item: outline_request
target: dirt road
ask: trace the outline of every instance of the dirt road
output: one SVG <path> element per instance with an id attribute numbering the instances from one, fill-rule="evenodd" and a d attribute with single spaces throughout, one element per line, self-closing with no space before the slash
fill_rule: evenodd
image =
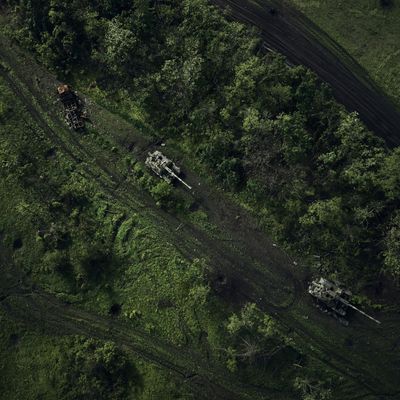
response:
<path id="1" fill-rule="evenodd" d="M 93 314 L 64 303 L 53 296 L 39 291 L 15 290 L 14 293 L 9 293 L 0 300 L 0 308 L 6 312 L 8 316 L 20 321 L 34 329 L 38 329 L 47 334 L 60 335 L 66 335 L 73 334 L 113 341 L 126 350 L 147 361 L 169 371 L 174 379 L 181 384 L 189 386 L 195 395 L 195 399 L 214 400 L 250 400 L 256 398 L 269 399 L 274 391 L 270 389 L 257 388 L 239 382 L 224 369 L 187 348 L 176 347 L 121 320 Z M 278 392 L 273 395 L 274 399 L 284 399 Z M 3 271 L 4 264 L 0 264 L 0 271 Z"/>
<path id="2" fill-rule="evenodd" d="M 233 294 L 229 299 L 236 302 L 253 301 L 266 311 L 273 314 L 287 329 L 293 333 L 306 352 L 319 359 L 352 382 L 348 398 L 356 392 L 364 396 L 383 396 L 394 399 L 399 393 L 396 378 L 399 372 L 399 355 L 393 350 L 400 336 L 400 316 L 391 314 L 378 316 L 384 321 L 382 327 L 373 326 L 369 321 L 356 317 L 350 328 L 343 328 L 332 319 L 318 313 L 305 293 L 305 271 L 295 266 L 290 258 L 282 251 L 274 246 L 270 239 L 258 229 L 256 221 L 247 213 L 232 203 L 223 193 L 219 193 L 194 174 L 188 173 L 189 183 L 196 188 L 196 194 L 202 206 L 207 210 L 211 222 L 221 230 L 228 242 L 211 238 L 204 232 L 186 221 L 157 209 L 151 199 L 143 193 L 141 203 L 136 202 L 138 187 L 133 188 L 115 169 L 112 160 L 107 160 L 112 154 L 104 154 L 104 160 L 95 159 L 92 152 L 95 144 L 85 143 L 81 138 L 66 130 L 45 93 L 54 90 L 56 80 L 34 63 L 33 59 L 25 58 L 15 49 L 6 48 L 6 43 L 0 45 L 0 54 L 12 68 L 12 74 L 8 74 L 11 87 L 56 146 L 62 147 L 85 162 L 91 177 L 100 176 L 102 188 L 128 207 L 146 212 L 147 208 L 159 222 L 171 227 L 169 239 L 185 254 L 209 256 L 215 269 L 215 275 L 224 274 L 232 284 Z M 90 113 L 101 128 L 100 133 L 106 135 L 108 130 L 121 150 L 127 152 L 128 143 L 136 142 L 135 152 L 139 156 L 148 144 L 133 130 L 131 125 L 91 102 Z M 49 297 L 40 297 L 40 308 L 37 302 L 27 306 L 50 316 L 53 312 L 45 307 L 54 307 Z M 42 88 L 35 86 L 32 70 L 41 77 Z M 17 316 L 23 301 L 15 302 L 11 314 Z M 57 305 L 60 318 L 67 315 L 68 308 Z M 88 334 L 97 329 L 95 321 L 87 330 Z M 76 330 L 80 327 L 69 321 L 68 326 Z M 19 315 L 21 319 L 30 314 L 26 310 Z M 177 234 L 175 228 L 181 224 L 182 228 Z M 129 195 L 136 190 L 135 198 Z M 134 345 L 133 337 L 130 343 Z"/>
<path id="3" fill-rule="evenodd" d="M 291 63 L 305 65 L 317 73 L 322 80 L 330 84 L 337 100 L 341 103 L 350 111 L 357 111 L 360 117 L 370 130 L 385 139 L 388 146 L 392 147 L 400 145 L 400 113 L 393 104 L 371 80 L 365 70 L 352 59 L 348 54 L 313 23 L 304 16 L 282 1 L 272 0 L 209 0 L 214 4 L 223 8 L 229 7 L 229 13 L 235 19 L 254 25 L 259 29 L 266 48 L 270 48 L 287 56 Z"/>

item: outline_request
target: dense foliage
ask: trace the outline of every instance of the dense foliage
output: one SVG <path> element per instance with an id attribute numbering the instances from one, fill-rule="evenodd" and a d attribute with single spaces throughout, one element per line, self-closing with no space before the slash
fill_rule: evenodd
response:
<path id="1" fill-rule="evenodd" d="M 65 382 L 62 388 L 62 397 L 66 399 L 76 400 L 81 399 L 102 399 L 106 400 L 132 398 L 131 394 L 131 390 L 135 382 L 135 372 L 133 367 L 129 362 L 127 358 L 113 343 L 109 342 L 103 344 L 91 339 L 76 338 L 65 353 L 62 368 L 66 370 L 65 377 Z"/>
<path id="2" fill-rule="evenodd" d="M 0 399 L 49 399 L 78 400 L 82 399 L 125 400 L 136 400 L 143 389 L 143 381 L 130 357 L 113 343 L 76 336 L 56 337 L 40 336 L 36 333 L 27 331 L 6 318 L 2 312 L 2 329 L 0 333 L 0 352 L 1 356 L 0 367 L 1 374 L 0 385 Z M 7 345 L 14 350 L 7 349 Z"/>
<path id="3" fill-rule="evenodd" d="M 303 67 L 290 68 L 278 54 L 262 55 L 256 33 L 240 24 L 228 20 L 203 0 L 132 0 L 128 1 L 86 0 L 80 1 L 42 0 L 34 2 L 7 0 L 14 19 L 12 35 L 20 42 L 33 49 L 44 64 L 70 79 L 82 77 L 92 80 L 91 87 L 140 110 L 160 136 L 186 151 L 222 187 L 250 206 L 279 238 L 306 254 L 320 256 L 322 269 L 353 279 L 361 275 L 375 277 L 381 269 L 399 277 L 400 238 L 398 150 L 391 152 L 360 123 L 356 114 L 347 112 L 334 101 L 330 89 Z M 286 387 L 290 381 L 304 399 L 329 399 L 331 392 L 325 376 L 310 375 L 305 362 L 297 372 L 294 365 L 301 353 L 273 319 L 249 303 L 228 318 L 212 294 L 204 273 L 205 260 L 188 261 L 168 239 L 167 229 L 143 213 L 138 213 L 106 195 L 96 180 L 87 179 L 85 163 L 73 163 L 55 150 L 0 79 L 0 121 L 4 130 L 0 147 L 0 200 L 5 211 L 0 219 L 0 227 L 7 244 L 14 248 L 13 261 L 43 287 L 65 299 L 116 317 L 120 311 L 127 323 L 179 345 L 206 349 L 207 358 L 219 357 L 231 371 L 251 371 L 244 381 L 251 382 L 259 365 L 267 366 L 275 356 L 284 362 L 272 374 L 279 374 Z M 125 398 L 138 380 L 125 356 L 113 345 L 77 339 L 62 359 L 66 370 L 64 398 Z M 180 211 L 187 206 L 165 182 L 154 179 L 130 159 L 130 182 L 148 190 L 159 206 L 167 210 Z M 161 398 L 165 384 L 156 380 L 145 385 L 143 398 Z M 83 140 L 89 140 L 96 157 L 96 132 L 90 132 Z M 107 142 L 100 153 L 113 153 Z M 108 164 L 116 160 L 107 156 L 103 160 Z"/>
<path id="4" fill-rule="evenodd" d="M 136 0 L 132 2 L 117 2 L 89 0 L 67 3 L 56 0 L 43 0 L 40 4 L 7 0 L 13 7 L 19 28 L 14 35 L 21 41 L 34 47 L 43 62 L 65 74 L 82 67 L 95 72 L 97 86 L 109 92 L 120 92 L 144 109 L 161 136 L 181 141 L 226 189 L 242 193 L 244 199 L 253 206 L 281 239 L 293 244 L 300 251 L 321 256 L 321 268 L 347 276 L 360 276 L 359 272 L 375 275 L 382 269 L 398 276 L 398 255 L 392 240 L 398 233 L 398 225 L 392 215 L 398 206 L 399 176 L 396 168 L 399 152 L 388 153 L 382 142 L 367 131 L 355 114 L 349 114 L 335 102 L 329 88 L 303 67 L 290 68 L 279 55 L 260 55 L 257 36 L 241 24 L 230 22 L 203 0 L 167 1 Z"/>
<path id="5" fill-rule="evenodd" d="M 300 357 L 301 349 L 286 351 L 291 348 L 274 319 L 262 312 L 252 303 L 233 315 L 230 306 L 217 295 L 207 260 L 188 260 L 171 241 L 170 232 L 160 218 L 153 220 L 146 211 L 134 212 L 136 206 L 127 207 L 114 190 L 113 199 L 106 195 L 102 180 L 88 178 L 88 171 L 96 171 L 95 164 L 73 163 L 63 151 L 51 142 L 4 80 L 0 77 L 0 104 L 4 104 L 5 118 L 0 128 L 2 140 L 0 146 L 0 203 L 4 212 L 0 215 L 1 249 L 1 267 L 4 278 L 0 283 L 0 292 L 8 291 L 11 277 L 19 273 L 35 284 L 35 290 L 47 290 L 71 305 L 64 310 L 78 309 L 77 305 L 93 311 L 93 330 L 97 330 L 96 313 L 110 315 L 109 339 L 123 345 L 119 335 L 114 335 L 113 322 L 122 319 L 128 332 L 147 331 L 151 348 L 153 337 L 207 354 L 207 359 L 226 366 L 248 382 L 257 380 L 257 384 L 281 386 L 290 393 L 290 384 L 300 374 L 292 364 Z M 43 336 L 41 320 L 52 320 L 51 314 L 40 314 L 40 321 L 28 320 L 26 328 L 14 325 L 0 306 L 2 328 L 0 332 L 0 392 L 0 399 L 49 398 L 71 399 L 90 398 L 136 398 L 144 400 L 158 398 L 188 398 L 186 386 L 176 385 L 169 372 L 163 373 L 157 365 L 152 369 L 137 362 L 138 374 L 133 370 L 126 357 L 111 343 L 104 344 L 84 339 L 66 340 L 66 347 L 58 346 L 65 340 L 57 337 L 50 344 Z M 161 184 L 136 163 L 124 198 L 134 201 L 141 187 L 149 190 L 160 206 L 168 208 L 171 201 L 171 186 Z M 191 213 L 191 220 L 207 225 L 207 213 L 200 209 Z M 64 319 L 66 326 L 76 326 L 82 334 L 92 335 L 94 331 L 80 330 L 80 317 Z M 97 135 L 87 134 L 81 137 L 89 142 L 91 150 L 97 153 Z M 302 355 L 303 371 L 306 378 L 318 367 L 307 365 Z M 107 157 L 116 153 L 104 149 L 104 139 L 100 148 Z M 63 317 L 55 331 L 63 333 Z M 7 264 L 12 273 L 3 273 Z M 13 308 L 4 307 L 12 314 Z"/>
<path id="6" fill-rule="evenodd" d="M 290 339 L 283 334 L 277 322 L 267 315 L 261 312 L 254 303 L 248 303 L 241 309 L 240 313 L 232 315 L 229 319 L 227 326 L 227 330 L 231 344 L 227 351 L 229 356 L 227 362 L 228 368 L 232 370 L 236 369 L 239 363 L 251 363 L 260 362 L 269 363 L 272 357 L 290 345 Z"/>

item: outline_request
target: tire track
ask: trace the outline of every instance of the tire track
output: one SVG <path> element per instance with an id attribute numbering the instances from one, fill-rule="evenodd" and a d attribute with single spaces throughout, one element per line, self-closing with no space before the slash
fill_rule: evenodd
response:
<path id="1" fill-rule="evenodd" d="M 185 249 L 184 254 L 190 259 L 201 258 L 206 254 L 210 254 L 216 265 L 224 265 L 226 270 L 230 271 L 234 265 L 240 270 L 234 276 L 240 282 L 243 274 L 252 274 L 252 282 L 266 281 L 262 273 L 256 268 L 249 269 L 249 260 L 237 255 L 230 255 L 231 251 L 222 243 L 217 243 L 203 232 L 189 223 L 159 209 L 155 207 L 152 211 L 156 220 L 166 221 L 167 226 L 177 226 L 183 224 L 179 234 L 174 231 L 168 233 L 174 243 L 180 243 L 179 250 Z M 143 192 L 135 192 L 135 197 L 129 195 L 133 188 L 114 171 L 103 170 L 101 164 L 96 164 L 96 168 L 100 169 L 105 174 L 109 174 L 108 178 L 112 183 L 112 187 L 99 180 L 97 174 L 86 166 L 85 171 L 94 180 L 113 198 L 117 199 L 128 208 L 138 211 L 145 211 L 150 207 L 154 207 L 154 203 L 150 196 Z M 80 144 L 72 131 L 70 137 L 75 147 L 79 148 L 79 159 L 71 152 L 68 146 L 63 140 L 48 124 L 41 116 L 27 96 L 23 94 L 18 84 L 7 74 L 2 74 L 9 84 L 47 136 L 51 140 L 55 141 L 66 154 L 76 161 L 93 160 L 93 155 L 89 153 L 85 147 Z M 240 286 L 240 295 L 248 299 L 248 294 L 256 290 L 243 281 Z M 195 238 L 195 243 L 186 244 L 182 237 Z M 289 271 L 285 279 L 289 281 L 296 281 L 295 277 Z M 279 262 L 278 270 L 285 272 L 285 262 Z M 273 303 L 268 304 L 275 309 L 284 309 L 289 306 L 278 307 Z M 291 304 L 293 304 L 300 292 L 295 292 Z M 52 114 L 48 114 L 54 123 L 59 123 Z M 251 253 L 253 257 L 257 257 L 257 250 L 253 249 Z M 276 263 L 283 254 L 275 254 Z M 142 202 L 140 205 L 134 198 L 139 196 Z M 277 251 L 272 251 L 265 255 L 270 257 Z M 29 87 L 28 82 L 24 81 L 25 87 Z M 65 127 L 60 127 L 60 131 L 65 130 Z M 0 56 L 5 53 L 0 52 Z"/>
<path id="2" fill-rule="evenodd" d="M 364 69 L 354 60 L 336 43 L 320 29 L 303 15 L 292 8 L 285 2 L 273 0 L 209 0 L 213 4 L 222 8 L 227 8 L 232 18 L 255 26 L 260 30 L 260 34 L 266 46 L 286 55 L 292 63 L 306 66 L 315 71 L 320 78 L 332 87 L 336 99 L 350 111 L 357 111 L 361 119 L 369 129 L 384 139 L 389 147 L 394 147 L 400 145 L 400 112 L 373 82 Z M 270 13 L 271 8 L 276 10 L 275 14 Z"/>
<path id="3" fill-rule="evenodd" d="M 250 400 L 256 398 L 271 399 L 287 399 L 275 389 L 262 389 L 241 383 L 227 372 L 189 349 L 175 346 L 117 319 L 109 318 L 93 314 L 58 301 L 54 296 L 37 291 L 23 291 L 19 290 L 10 294 L 0 302 L 0 307 L 11 317 L 37 329 L 58 335 L 77 334 L 104 340 L 112 340 L 122 347 L 149 362 L 171 371 L 178 380 L 182 381 L 197 394 L 202 393 L 201 398 L 205 399 L 240 400 Z"/>
<path id="4" fill-rule="evenodd" d="M 250 300 L 256 302 L 265 311 L 271 313 L 289 329 L 294 329 L 302 335 L 304 341 L 312 341 L 320 352 L 331 354 L 334 358 L 334 362 L 328 363 L 325 359 L 314 352 L 314 356 L 366 389 L 372 393 L 376 393 L 374 378 L 369 375 L 368 371 L 359 371 L 359 367 L 352 365 L 352 360 L 342 355 L 339 351 L 316 336 L 299 324 L 289 311 L 296 303 L 300 303 L 310 312 L 309 307 L 304 299 L 303 286 L 297 277 L 288 268 L 288 260 L 281 250 L 270 248 L 271 242 L 262 234 L 252 227 L 250 222 L 242 223 L 239 230 L 244 232 L 241 236 L 246 254 L 246 258 L 236 255 L 233 249 L 211 239 L 203 232 L 183 221 L 160 210 L 152 210 L 154 218 L 163 220 L 170 227 L 184 223 L 180 233 L 176 234 L 174 228 L 168 233 L 172 243 L 179 243 L 178 249 L 190 259 L 196 257 L 202 258 L 206 254 L 210 254 L 210 258 L 224 271 L 240 283 L 237 288 L 236 299 L 239 303 Z M 274 261 L 268 264 L 279 275 L 285 274 L 284 279 L 293 282 L 294 286 L 293 298 L 288 306 L 280 307 L 269 301 L 268 284 L 270 277 L 260 272 L 253 264 L 253 260 L 260 260 L 262 266 L 266 259 Z M 138 205 L 137 201 L 127 194 L 132 190 L 132 186 L 124 180 L 120 180 L 113 175 L 108 179 L 119 186 L 118 192 L 103 183 L 99 182 L 105 191 L 130 209 L 145 211 L 150 207 L 154 208 L 153 202 L 149 197 L 141 193 L 142 204 Z M 208 209 L 219 209 L 223 207 L 230 212 L 227 219 L 233 221 L 231 217 L 238 213 L 238 207 L 234 206 L 220 196 L 216 199 L 208 200 Z M 47 122 L 42 119 L 39 113 L 27 97 L 22 96 L 22 100 L 27 103 L 28 108 L 35 111 L 33 115 L 41 119 L 43 127 L 51 140 L 61 140 L 55 131 L 46 127 Z M 223 223 L 222 227 L 227 229 L 235 236 L 238 230 L 234 223 L 229 224 Z M 86 148 L 79 143 L 81 155 L 85 159 L 93 160 L 90 153 L 86 153 Z M 210 199 L 210 193 L 203 184 L 200 194 L 205 198 Z M 251 221 L 250 217 L 241 210 L 243 221 Z M 212 214 L 216 222 L 220 222 L 217 211 Z M 66 150 L 74 156 L 65 142 L 61 141 Z M 348 369 L 340 368 L 344 364 L 350 365 Z M 94 169 L 101 169 L 102 165 L 96 164 Z M 92 173 L 93 179 L 98 180 L 97 175 Z M 264 298 L 260 301 L 258 296 L 259 292 Z M 18 89 L 17 83 L 13 82 L 13 87 Z M 88 165 L 94 165 L 92 160 Z M 188 242 L 189 238 L 195 242 Z M 51 115 L 52 120 L 57 118 Z"/>

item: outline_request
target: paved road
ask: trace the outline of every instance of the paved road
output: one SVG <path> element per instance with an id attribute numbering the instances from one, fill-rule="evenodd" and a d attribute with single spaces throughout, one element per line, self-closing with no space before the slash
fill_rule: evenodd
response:
<path id="1" fill-rule="evenodd" d="M 271 48 L 287 56 L 291 63 L 305 65 L 317 73 L 320 78 L 331 85 L 336 99 L 350 111 L 357 111 L 368 128 L 384 139 L 389 147 L 394 147 L 400 145 L 400 113 L 392 103 L 377 87 L 368 76 L 366 72 L 339 46 L 307 18 L 281 1 L 271 0 L 209 0 L 214 4 L 224 8 L 229 7 L 233 18 L 252 24 L 261 30 L 261 35 L 266 47 Z M 271 12 L 272 7 L 275 11 Z"/>

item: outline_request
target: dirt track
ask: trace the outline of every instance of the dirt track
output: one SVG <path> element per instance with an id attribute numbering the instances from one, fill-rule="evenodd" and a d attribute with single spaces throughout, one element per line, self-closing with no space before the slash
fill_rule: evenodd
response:
<path id="1" fill-rule="evenodd" d="M 370 130 L 385 139 L 388 146 L 393 147 L 400 145 L 400 113 L 372 81 L 363 68 L 359 65 L 339 46 L 307 18 L 282 1 L 272 0 L 210 0 L 211 3 L 224 8 L 229 7 L 230 15 L 235 19 L 254 25 L 259 29 L 266 48 L 270 48 L 287 56 L 291 63 L 305 65 L 317 73 L 321 79 L 330 84 L 337 100 L 344 105 L 350 111 L 358 111 L 360 117 Z M 275 13 L 270 12 L 271 8 L 276 9 Z"/>
<path id="2" fill-rule="evenodd" d="M 274 314 L 288 329 L 293 331 L 313 355 L 352 381 L 357 390 L 365 396 L 387 394 L 387 398 L 396 396 L 397 356 L 390 350 L 400 335 L 399 328 L 400 317 L 390 315 L 383 317 L 386 322 L 385 330 L 357 317 L 349 330 L 339 326 L 332 320 L 316 312 L 308 298 L 304 294 L 304 272 L 296 269 L 291 261 L 283 252 L 276 248 L 266 236 L 258 230 L 256 222 L 245 212 L 234 205 L 221 194 L 210 188 L 196 176 L 188 173 L 189 183 L 197 187 L 197 194 L 204 207 L 208 209 L 211 221 L 219 227 L 234 244 L 230 246 L 222 242 L 211 239 L 202 231 L 173 216 L 156 209 L 152 211 L 156 217 L 166 222 L 171 228 L 183 223 L 182 230 L 177 234 L 171 229 L 170 240 L 174 243 L 185 253 L 203 256 L 209 254 L 214 264 L 219 266 L 217 273 L 226 274 L 233 284 L 235 291 L 235 301 L 251 300 L 257 302 L 261 308 Z M 94 163 L 91 151 L 72 134 L 67 132 L 67 136 L 60 136 L 60 132 L 65 131 L 65 127 L 54 113 L 44 113 L 42 109 L 52 109 L 46 100 L 34 85 L 32 74 L 24 73 L 24 67 L 33 61 L 18 64 L 14 59 L 13 71 L 41 104 L 33 104 L 28 96 L 21 96 L 22 92 L 17 82 L 13 82 L 13 89 L 48 135 L 57 145 L 67 149 L 76 147 L 80 158 L 84 160 L 92 176 L 99 175 L 94 171 L 99 171 L 115 184 L 102 186 L 120 201 L 125 201 L 127 206 L 143 210 L 155 207 L 150 198 L 143 196 L 143 204 L 136 203 L 126 194 L 133 190 L 113 169 L 112 163 L 108 163 L 110 170 L 103 168 L 105 163 Z M 140 142 L 133 132 L 129 139 L 126 134 L 129 124 L 121 122 L 119 117 L 108 116 L 113 122 L 115 139 L 121 147 L 132 141 Z M 94 105 L 91 111 L 96 120 L 101 121 L 102 116 L 106 111 Z M 289 285 L 286 293 L 280 293 L 280 284 L 283 280 Z M 52 129 L 41 116 L 45 114 L 58 129 Z M 349 337 L 353 337 L 354 345 L 350 350 L 345 344 Z M 380 358 L 379 354 L 388 354 L 385 359 Z M 12 65 L 13 59 L 8 57 L 7 61 Z M 40 68 L 36 66 L 37 74 L 41 73 Z M 52 306 L 50 302 L 42 307 Z M 239 221 L 234 217 L 240 215 Z M 334 335 L 326 335 L 333 331 Z M 118 186 L 118 193 L 114 190 Z"/>
<path id="3" fill-rule="evenodd" d="M 23 322 L 29 326 L 38 327 L 46 334 L 61 335 L 73 334 L 115 341 L 118 345 L 144 359 L 167 370 L 182 384 L 188 385 L 196 395 L 195 399 L 233 400 L 261 398 L 268 399 L 272 389 L 260 389 L 238 382 L 226 370 L 222 369 L 199 354 L 186 349 L 174 346 L 120 320 L 92 314 L 61 302 L 53 296 L 39 292 L 18 291 L 10 294 L 0 301 L 0 308 L 7 312 L 10 317 Z M 283 399 L 280 393 L 275 393 L 274 399 Z M 3 271 L 4 263 L 0 270 Z"/>

